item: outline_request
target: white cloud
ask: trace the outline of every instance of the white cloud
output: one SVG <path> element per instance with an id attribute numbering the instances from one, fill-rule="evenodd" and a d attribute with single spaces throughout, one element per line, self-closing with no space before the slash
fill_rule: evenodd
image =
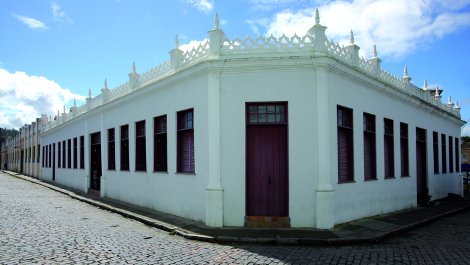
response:
<path id="1" fill-rule="evenodd" d="M 250 0 L 250 3 L 255 10 L 260 11 L 272 11 L 273 9 L 277 9 L 291 6 L 295 4 L 300 4 L 305 3 L 308 1 L 306 0 Z"/>
<path id="2" fill-rule="evenodd" d="M 59 21 L 59 22 L 72 24 L 73 22 L 63 10 L 60 5 L 59 6 L 56 2 L 52 1 L 50 7 L 51 7 L 53 16 L 55 21 Z"/>
<path id="3" fill-rule="evenodd" d="M 192 40 L 185 44 L 180 45 L 179 48 L 180 50 L 185 51 L 189 51 L 195 48 L 200 47 L 198 46 L 208 41 L 208 39 L 205 39 L 200 41 L 196 40 Z"/>
<path id="4" fill-rule="evenodd" d="M 319 5 L 321 24 L 328 27 L 327 32 L 328 37 L 341 42 L 348 42 L 350 30 L 355 32 L 355 43 L 361 47 L 361 55 L 368 57 L 372 50 L 373 45 L 377 44 L 379 56 L 397 58 L 407 55 L 433 41 L 466 27 L 470 26 L 470 12 L 465 8 L 470 4 L 470 0 L 462 0 L 448 1 L 444 4 L 436 0 L 420 1 L 398 0 L 391 1 L 387 0 L 354 0 L 350 1 L 335 0 L 331 1 L 319 1 Z M 302 35 L 314 24 L 315 7 L 295 10 L 286 9 L 275 14 L 271 19 L 266 28 L 266 34 L 282 35 L 280 34 L 292 35 L 296 33 Z M 271 1 L 255 0 L 258 2 L 273 2 Z"/>
<path id="5" fill-rule="evenodd" d="M 249 25 L 251 30 L 257 35 L 261 35 L 260 28 L 260 27 L 267 28 L 269 25 L 270 21 L 267 19 L 257 19 L 255 20 L 246 20 L 245 22 Z"/>
<path id="6" fill-rule="evenodd" d="M 208 0 L 185 0 L 185 2 L 191 5 L 201 11 L 205 13 L 207 13 L 212 10 L 213 10 L 214 5 L 212 1 Z"/>
<path id="7" fill-rule="evenodd" d="M 43 22 L 36 19 L 20 15 L 15 14 L 11 14 L 15 17 L 21 22 L 30 28 L 35 29 L 40 29 L 44 30 L 49 28 Z"/>
<path id="8" fill-rule="evenodd" d="M 82 100 L 86 97 L 72 93 L 70 90 L 63 88 L 54 81 L 50 80 L 43 76 L 32 76 L 22 72 L 11 73 L 4 69 L 0 69 L 0 127 L 5 128 L 18 128 L 33 121 L 42 114 L 53 115 L 59 110 L 63 111 L 63 106 L 73 104 L 73 99 Z"/>

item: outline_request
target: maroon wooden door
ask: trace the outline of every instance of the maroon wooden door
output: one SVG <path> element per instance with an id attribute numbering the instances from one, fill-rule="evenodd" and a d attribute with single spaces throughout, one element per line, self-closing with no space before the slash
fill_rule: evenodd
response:
<path id="1" fill-rule="evenodd" d="M 246 216 L 288 216 L 288 148 L 287 125 L 287 107 L 286 103 L 262 103 L 258 104 L 247 104 L 246 152 Z"/>

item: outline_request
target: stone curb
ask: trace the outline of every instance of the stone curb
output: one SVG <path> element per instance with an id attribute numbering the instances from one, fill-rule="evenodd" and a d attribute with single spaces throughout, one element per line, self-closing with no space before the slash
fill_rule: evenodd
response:
<path id="1" fill-rule="evenodd" d="M 8 171 L 1 171 L 12 176 L 40 185 L 66 195 L 72 198 L 111 212 L 116 213 L 128 218 L 141 222 L 145 224 L 167 232 L 171 234 L 177 235 L 187 239 L 205 242 L 224 244 L 239 243 L 266 244 L 291 245 L 349 245 L 369 243 L 376 243 L 384 240 L 388 238 L 424 225 L 450 215 L 456 214 L 470 209 L 470 205 L 462 207 L 406 225 L 400 227 L 392 230 L 380 233 L 374 236 L 366 237 L 354 237 L 332 238 L 323 239 L 319 238 L 307 238 L 293 237 L 295 238 L 279 237 L 258 238 L 252 237 L 232 237 L 220 236 L 214 237 L 195 233 L 158 220 L 100 202 L 86 198 L 75 193 L 47 183 L 41 180 L 32 178 L 24 175 Z"/>

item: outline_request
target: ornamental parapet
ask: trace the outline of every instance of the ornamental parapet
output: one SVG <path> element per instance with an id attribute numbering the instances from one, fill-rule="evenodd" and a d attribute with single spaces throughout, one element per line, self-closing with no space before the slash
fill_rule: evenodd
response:
<path id="1" fill-rule="evenodd" d="M 321 25 L 318 11 L 317 9 L 314 26 L 302 36 L 295 34 L 291 36 L 259 36 L 254 38 L 249 36 L 244 38 L 236 37 L 232 39 L 227 38 L 224 33 L 219 27 L 218 14 L 214 20 L 214 28 L 208 32 L 208 38 L 200 42 L 195 46 L 185 51 L 181 50 L 177 35 L 175 39 L 175 47 L 170 52 L 170 59 L 150 69 L 142 74 L 138 74 L 134 63 L 128 81 L 112 89 L 105 89 L 105 95 L 101 94 L 91 98 L 91 91 L 84 105 L 78 107 L 74 106 L 73 112 L 63 113 L 64 119 L 50 117 L 43 127 L 44 132 L 56 127 L 98 107 L 123 97 L 171 75 L 205 61 L 217 59 L 250 58 L 268 57 L 273 54 L 280 55 L 304 55 L 313 58 L 328 57 L 380 82 L 407 95 L 418 99 L 432 107 L 446 112 L 460 120 L 460 108 L 458 101 L 454 104 L 442 104 L 441 97 L 442 90 L 436 87 L 436 92 L 427 89 L 427 86 L 420 88 L 412 84 L 406 66 L 404 77 L 398 77 L 381 68 L 381 59 L 377 57 L 377 51 L 375 45 L 372 57 L 368 59 L 358 56 L 359 47 L 354 42 L 354 36 L 352 30 L 349 44 L 345 46 L 327 38 L 325 34 L 327 27 Z"/>

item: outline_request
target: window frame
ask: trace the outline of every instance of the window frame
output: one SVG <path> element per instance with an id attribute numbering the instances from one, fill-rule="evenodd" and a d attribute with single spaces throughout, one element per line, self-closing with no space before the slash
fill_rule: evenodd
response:
<path id="1" fill-rule="evenodd" d="M 52 156 L 52 144 L 49 144 L 49 156 L 48 167 L 51 168 Z"/>
<path id="2" fill-rule="evenodd" d="M 68 139 L 67 142 L 67 168 L 70 169 L 72 168 L 72 139 Z"/>
<path id="3" fill-rule="evenodd" d="M 78 168 L 78 156 L 77 158 L 78 154 L 78 140 L 76 136 L 74 139 L 73 137 L 73 168 L 76 169 Z"/>
<path id="4" fill-rule="evenodd" d="M 45 146 L 42 146 L 42 167 L 45 168 L 45 154 L 46 150 L 45 152 Z"/>
<path id="5" fill-rule="evenodd" d="M 455 137 L 454 140 L 455 138 L 455 172 L 460 172 L 460 153 L 459 138 Z"/>
<path id="6" fill-rule="evenodd" d="M 449 150 L 449 173 L 454 173 L 454 168 L 453 151 L 454 153 L 453 146 L 453 137 L 449 135 L 448 137 L 449 139 L 449 145 L 448 143 Z"/>
<path id="7" fill-rule="evenodd" d="M 177 112 L 177 173 L 195 174 L 195 161 L 194 138 L 194 109 L 190 108 Z M 185 159 L 184 156 L 189 156 L 189 158 Z"/>
<path id="8" fill-rule="evenodd" d="M 154 172 L 168 172 L 168 154 L 167 124 L 168 120 L 167 119 L 167 114 L 154 117 Z"/>
<path id="9" fill-rule="evenodd" d="M 377 170 L 376 147 L 376 116 L 372 114 L 364 112 L 363 115 L 363 136 L 364 142 L 363 140 L 364 162 L 364 180 L 367 181 L 373 180 L 377 180 Z M 366 162 L 369 161 L 369 163 Z"/>
<path id="10" fill-rule="evenodd" d="M 58 168 L 61 168 L 61 143 L 59 140 L 58 145 L 58 165 L 57 163 Z"/>
<path id="11" fill-rule="evenodd" d="M 142 120 L 135 123 L 135 171 L 143 172 L 147 172 L 146 161 L 146 127 L 145 120 Z"/>
<path id="12" fill-rule="evenodd" d="M 447 173 L 447 158 L 446 154 L 447 150 L 446 141 L 447 141 L 446 136 L 445 134 L 441 134 L 441 157 L 442 173 Z"/>
<path id="13" fill-rule="evenodd" d="M 66 159 L 66 142 L 64 139 L 62 142 L 62 168 L 67 168 Z"/>
<path id="14" fill-rule="evenodd" d="M 338 184 L 355 182 L 354 177 L 354 132 L 353 123 L 354 125 L 353 109 L 343 106 L 337 104 L 337 138 L 338 172 Z M 347 142 L 345 147 L 343 147 L 347 149 L 347 155 L 351 156 L 346 157 L 344 163 L 346 163 L 346 172 L 342 172 L 342 167 L 340 166 L 342 162 L 340 154 L 342 149 L 344 150 L 340 140 L 343 136 Z"/>
<path id="15" fill-rule="evenodd" d="M 130 125 L 127 124 L 120 126 L 120 171 L 128 171 L 130 170 L 129 159 L 129 126 Z"/>
<path id="16" fill-rule="evenodd" d="M 434 170 L 434 174 L 438 174 L 440 173 L 439 166 L 439 133 L 434 131 L 433 132 L 433 160 L 434 166 L 433 164 Z"/>
<path id="17" fill-rule="evenodd" d="M 388 118 L 383 118 L 384 124 L 384 178 L 386 179 L 390 179 L 395 178 L 395 170 L 394 165 L 395 167 L 394 152 L 394 122 L 393 120 Z M 387 166 L 388 163 L 388 168 Z"/>
<path id="18" fill-rule="evenodd" d="M 408 177 L 410 176 L 409 171 L 409 133 L 408 124 L 406 123 L 400 122 L 400 157 L 401 177 Z"/>
<path id="19" fill-rule="evenodd" d="M 109 128 L 107 131 L 108 143 L 108 147 L 107 145 L 108 151 L 108 170 L 116 171 L 114 170 L 116 170 L 115 147 L 115 128 Z"/>
<path id="20" fill-rule="evenodd" d="M 85 145 L 84 140 L 84 136 L 82 136 L 84 135 L 80 136 L 80 169 L 84 169 L 85 168 L 84 153 L 85 153 L 84 148 Z"/>

